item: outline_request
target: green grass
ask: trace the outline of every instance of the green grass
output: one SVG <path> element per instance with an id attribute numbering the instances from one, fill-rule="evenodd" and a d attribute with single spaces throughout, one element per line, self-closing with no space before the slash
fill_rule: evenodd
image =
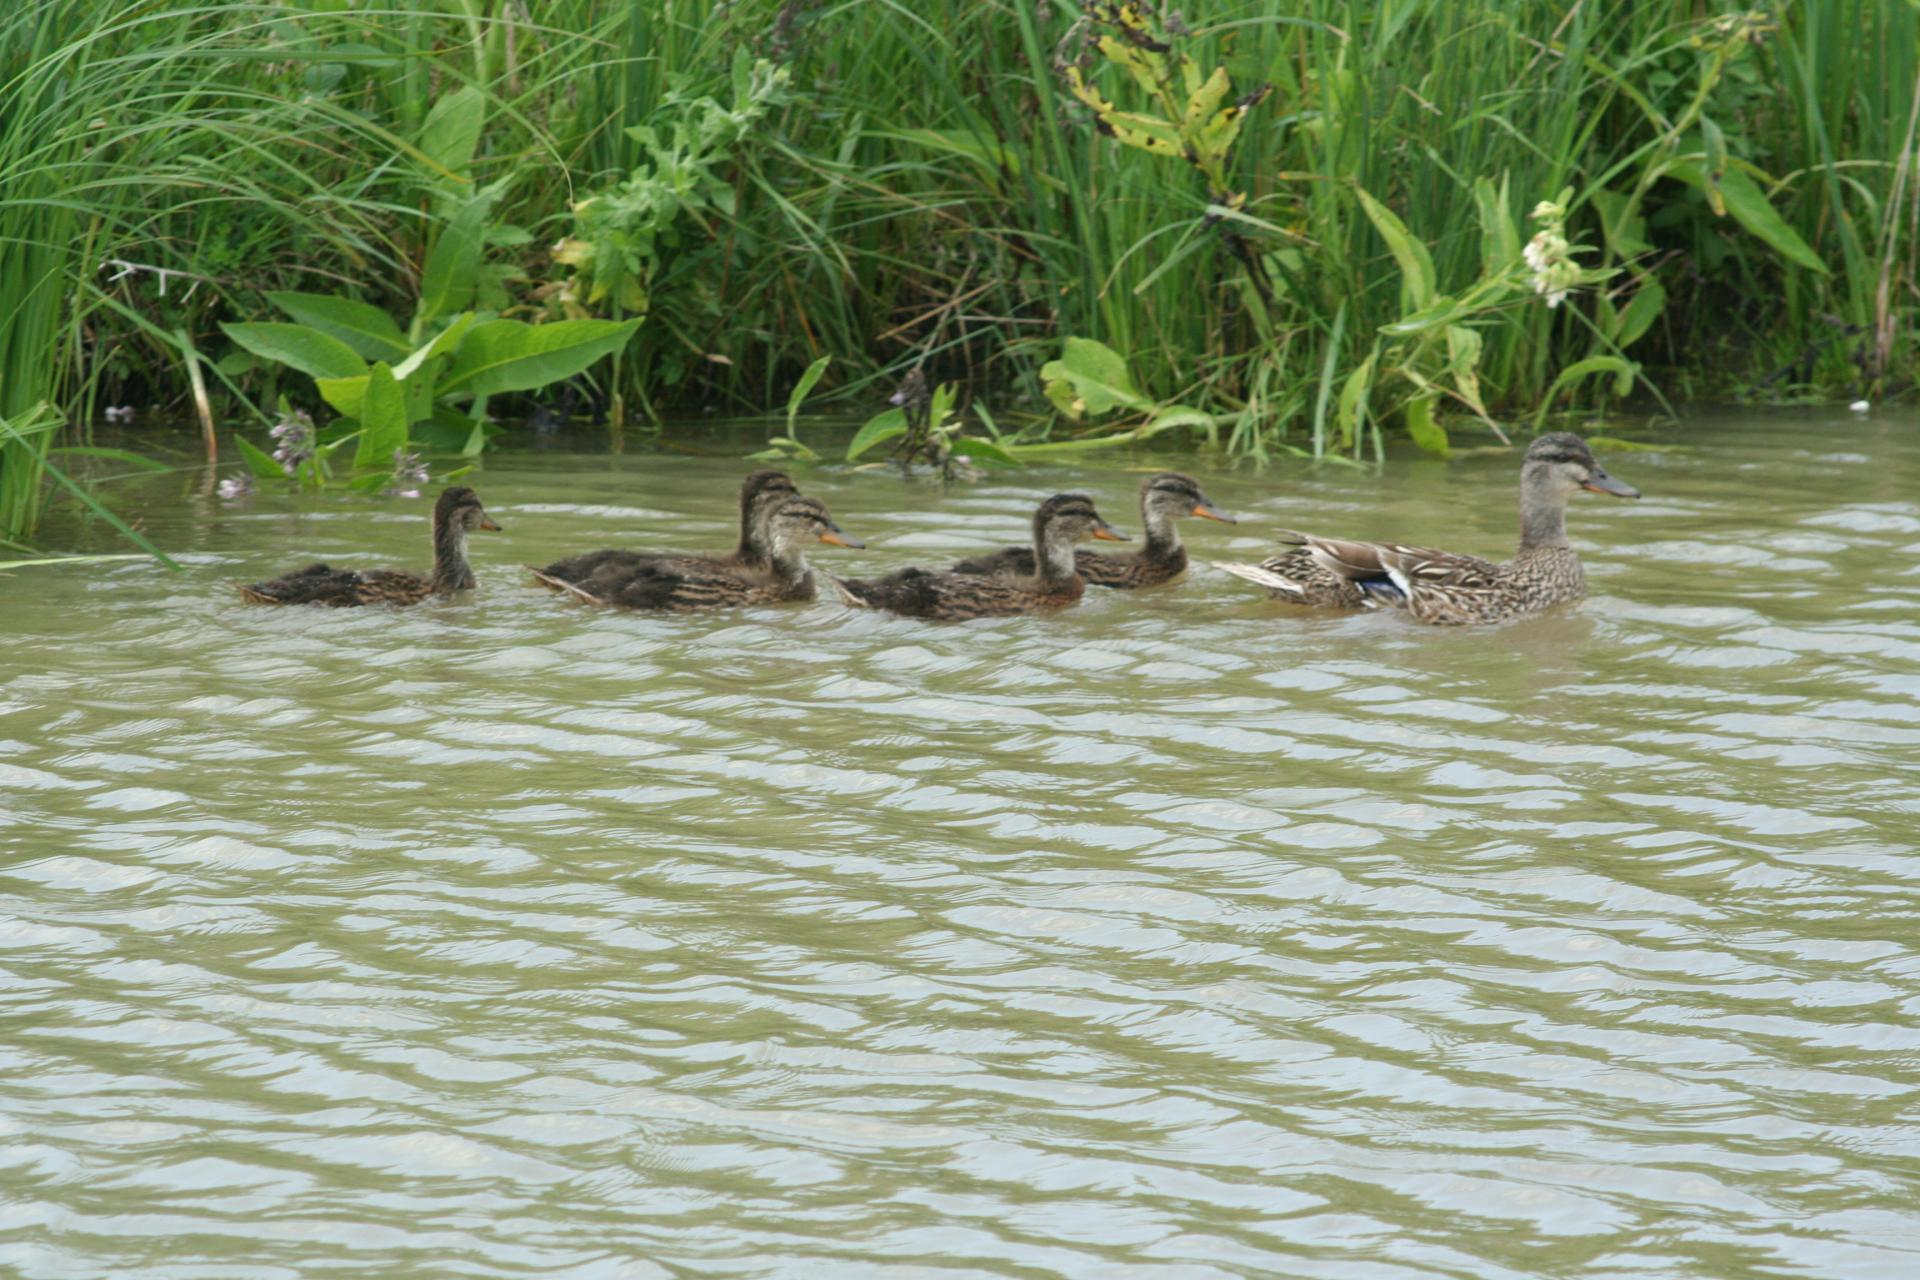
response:
<path id="1" fill-rule="evenodd" d="M 1233 418 L 1225 441 L 1241 454 L 1335 448 L 1333 393 L 1405 309 L 1401 270 L 1356 198 L 1362 188 L 1391 208 L 1429 249 L 1442 295 L 1478 279 L 1485 254 L 1476 180 L 1506 185 L 1506 215 L 1522 228 L 1534 202 L 1573 187 L 1571 231 L 1623 274 L 1559 311 L 1518 300 L 1480 318 L 1482 388 L 1497 416 L 1525 421 L 1569 365 L 1611 349 L 1602 336 L 1636 291 L 1658 287 L 1665 306 L 1625 352 L 1672 394 L 1887 395 L 1910 385 L 1916 360 L 1914 101 L 1920 73 L 1920 12 L 1904 0 L 1840 0 L 1778 7 L 1773 25 L 1717 66 L 1713 19 L 1745 9 L 1697 0 L 1594 6 L 1543 0 L 1245 0 L 1206 6 L 1180 47 L 1274 93 L 1250 115 L 1229 170 L 1274 294 L 1264 307 L 1208 216 L 1207 190 L 1189 166 L 1100 137 L 1059 74 L 1076 8 L 1037 0 L 733 0 L 547 0 L 344 0 L 136 7 L 99 0 L 25 0 L 0 17 L 0 419 L 22 423 L 42 403 L 83 421 L 100 398 L 186 408 L 179 330 L 216 364 L 228 355 L 219 323 L 267 318 L 269 290 L 342 291 L 407 315 L 436 225 L 431 174 L 413 144 L 436 98 L 475 85 L 490 104 L 474 180 L 506 184 L 496 218 L 529 234 L 492 252 L 522 272 L 513 301 L 531 315 L 556 274 L 544 250 L 569 229 L 569 204 L 625 178 L 644 153 L 627 129 L 673 118 L 676 100 L 726 94 L 736 50 L 785 61 L 794 99 L 739 148 L 728 170 L 733 210 L 690 226 L 649 283 L 654 309 L 617 375 L 632 404 L 767 411 L 818 356 L 835 357 L 826 392 L 866 404 L 912 363 L 1040 419 L 1039 368 L 1069 334 L 1100 339 L 1125 354 L 1142 388 Z M 1793 260 L 1659 164 L 1690 152 L 1743 173 L 1826 271 Z M 23 539 L 44 509 L 45 429 L 0 442 L 0 538 Z M 286 390 L 271 371 L 229 362 L 213 387 L 230 421 Z M 109 257 L 185 274 L 102 272 Z M 1126 99 L 1124 78 L 1096 69 L 1104 93 Z M 1608 228 L 1623 200 L 1645 224 Z"/>

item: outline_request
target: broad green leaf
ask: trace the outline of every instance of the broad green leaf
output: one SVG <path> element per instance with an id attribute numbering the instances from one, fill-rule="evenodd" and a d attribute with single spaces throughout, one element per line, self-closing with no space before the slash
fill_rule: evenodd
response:
<path id="1" fill-rule="evenodd" d="M 475 324 L 468 330 L 438 393 L 465 392 L 485 396 L 506 392 L 538 389 L 579 373 L 626 344 L 642 321 L 637 318 L 621 322 L 591 319 L 568 320 L 535 326 L 512 320 L 497 320 Z"/>
<path id="2" fill-rule="evenodd" d="M 1000 441 L 1003 435 L 991 413 L 982 402 L 976 400 L 972 406 L 974 412 L 988 432 L 993 440 Z"/>
<path id="3" fill-rule="evenodd" d="M 444 358 L 437 358 L 429 362 L 413 379 L 399 381 L 397 373 L 396 378 L 402 391 L 407 420 L 410 424 L 431 416 L 437 394 L 436 381 L 445 364 Z"/>
<path id="4" fill-rule="evenodd" d="M 1446 330 L 1449 358 L 1449 372 L 1459 397 L 1484 419 L 1488 416 L 1482 401 L 1477 371 L 1483 348 L 1483 339 L 1479 331 L 1465 326 L 1451 326 Z"/>
<path id="5" fill-rule="evenodd" d="M 1071 418 L 1097 417 L 1117 407 L 1146 408 L 1152 403 L 1133 386 L 1122 356 L 1100 342 L 1069 336 L 1065 341 L 1062 357 L 1043 366 L 1041 371 L 1048 399 Z"/>
<path id="6" fill-rule="evenodd" d="M 1631 389 L 1638 372 L 1638 366 L 1620 357 L 1607 355 L 1586 358 L 1563 369 L 1555 379 L 1536 409 L 1534 424 L 1537 430 L 1552 403 L 1562 391 L 1570 388 L 1589 376 L 1612 374 L 1614 378 L 1614 395 L 1625 396 Z"/>
<path id="7" fill-rule="evenodd" d="M 1628 304 L 1617 316 L 1609 336 L 1615 346 L 1623 350 L 1643 336 L 1663 311 L 1666 301 L 1666 293 L 1658 281 L 1648 277 L 1642 284 Z"/>
<path id="8" fill-rule="evenodd" d="M 1518 230 L 1509 210 L 1509 188 L 1504 174 L 1498 189 L 1485 177 L 1476 179 L 1473 189 L 1482 235 L 1483 272 L 1488 278 L 1508 272 L 1520 258 L 1522 246 Z"/>
<path id="9" fill-rule="evenodd" d="M 393 359 L 407 353 L 406 341 L 396 322 L 383 311 L 364 302 L 338 296 L 279 291 L 266 294 L 267 299 L 297 322 L 339 339 L 366 360 Z"/>
<path id="10" fill-rule="evenodd" d="M 1342 447 L 1349 447 L 1357 440 L 1363 412 L 1370 393 L 1373 373 L 1378 354 L 1377 348 L 1349 376 L 1343 385 L 1337 401 L 1335 419 L 1340 431 Z"/>
<path id="11" fill-rule="evenodd" d="M 263 479 L 285 479 L 285 472 L 279 463 L 270 455 L 248 441 L 243 437 L 236 434 L 233 438 L 242 459 L 255 477 Z"/>
<path id="12" fill-rule="evenodd" d="M 420 296 L 415 317 L 416 326 L 465 308 L 473 297 L 481 255 L 485 222 L 492 203 L 491 194 L 479 193 L 467 198 L 443 226 L 423 268 Z"/>
<path id="13" fill-rule="evenodd" d="M 460 315 L 435 337 L 415 350 L 395 367 L 394 374 L 397 379 L 405 381 L 425 362 L 453 352 L 464 338 L 466 331 L 477 321 L 477 316 L 470 311 Z"/>
<path id="14" fill-rule="evenodd" d="M 1434 418 L 1433 407 L 1437 397 L 1430 395 L 1422 395 L 1409 400 L 1405 407 L 1405 415 L 1410 435 L 1416 445 L 1426 452 L 1445 459 L 1449 453 L 1449 443 L 1446 431 Z"/>
<path id="15" fill-rule="evenodd" d="M 823 355 L 808 366 L 799 379 L 789 396 L 786 408 L 786 417 L 789 437 L 794 436 L 794 423 L 802 403 L 823 374 L 831 361 L 831 355 Z"/>
<path id="16" fill-rule="evenodd" d="M 379 362 L 373 365 L 368 377 L 360 419 L 362 428 L 354 459 L 354 467 L 360 470 L 391 470 L 395 453 L 405 449 L 408 441 L 408 419 L 402 390 L 387 364 Z"/>
<path id="17" fill-rule="evenodd" d="M 1401 270 L 1408 295 L 1414 307 L 1423 309 L 1432 305 L 1436 290 L 1435 273 L 1427 247 L 1410 233 L 1398 216 L 1363 189 L 1356 187 L 1355 191 L 1367 216 L 1385 241 Z"/>
<path id="18" fill-rule="evenodd" d="M 1645 239 L 1646 229 L 1644 216 L 1638 214 L 1628 215 L 1629 202 L 1627 197 L 1617 192 L 1602 189 L 1594 193 L 1592 204 L 1600 214 L 1604 240 L 1613 257 L 1624 260 L 1631 259 L 1652 252 L 1652 245 Z"/>
<path id="19" fill-rule="evenodd" d="M 908 426 L 903 408 L 894 407 L 877 414 L 862 426 L 848 446 L 845 459 L 851 463 L 874 446 L 905 433 Z"/>
<path id="20" fill-rule="evenodd" d="M 1699 120 L 1706 159 L 1705 170 L 1706 184 L 1704 189 L 1715 216 L 1724 216 L 1727 212 L 1723 188 L 1723 182 L 1728 166 L 1728 156 L 1723 132 L 1710 119 L 1702 115 Z"/>
<path id="21" fill-rule="evenodd" d="M 1185 405 L 1170 405 L 1159 410 L 1136 432 L 1139 438 L 1144 439 L 1162 432 L 1183 427 L 1198 428 L 1206 433 L 1210 442 L 1217 438 L 1217 424 L 1213 415 Z"/>
<path id="22" fill-rule="evenodd" d="M 343 417 L 359 418 L 370 376 L 363 374 L 353 378 L 315 378 L 316 387 L 323 399 Z"/>
<path id="23" fill-rule="evenodd" d="M 1005 447 L 995 442 L 982 438 L 957 436 L 949 440 L 949 447 L 954 454 L 1005 467 L 1018 467 L 1022 465 L 1017 457 Z"/>
<path id="24" fill-rule="evenodd" d="M 1823 275 L 1829 274 L 1827 267 L 1797 233 L 1783 220 L 1751 177 L 1736 165 L 1731 165 L 1720 178 L 1719 191 L 1728 212 L 1744 227 L 1793 263 Z M 1671 160 L 1665 167 L 1664 173 L 1711 194 L 1706 174 L 1697 158 Z"/>
<path id="25" fill-rule="evenodd" d="M 476 87 L 465 86 L 435 101 L 422 126 L 418 144 L 421 152 L 452 174 L 462 175 L 470 168 L 485 122 L 486 96 Z"/>
<path id="26" fill-rule="evenodd" d="M 238 345 L 258 356 L 286 365 L 317 379 L 352 377 L 367 373 L 367 363 L 349 346 L 338 338 L 304 325 L 273 322 L 222 324 L 222 331 Z"/>
<path id="27" fill-rule="evenodd" d="M 1437 328 L 1451 325 L 1460 320 L 1468 318 L 1484 309 L 1484 304 L 1468 304 L 1457 298 L 1447 296 L 1436 299 L 1432 305 L 1408 314 L 1398 321 L 1381 327 L 1381 332 L 1397 335 L 1411 335 Z M 1495 301 L 1504 290 L 1496 290 L 1493 295 Z"/>

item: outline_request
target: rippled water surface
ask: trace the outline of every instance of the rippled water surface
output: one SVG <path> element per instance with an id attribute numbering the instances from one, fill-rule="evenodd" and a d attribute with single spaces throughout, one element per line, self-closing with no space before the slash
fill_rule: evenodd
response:
<path id="1" fill-rule="evenodd" d="M 1427 631 L 1399 617 L 1299 614 L 1208 568 L 1152 594 L 1094 593 L 1065 615 L 940 627 L 830 603 L 681 619 L 589 611 L 534 588 L 515 566 L 601 545 L 726 546 L 739 461 L 551 452 L 492 457 L 473 480 L 506 532 L 476 537 L 477 596 L 407 612 L 250 609 L 222 586 L 303 562 L 424 563 L 425 503 L 273 494 L 223 505 L 177 474 L 115 488 L 187 572 L 134 563 L 15 570 L 0 589 L 0 1274 L 28 1277 L 690 1276 L 1913 1277 L 1920 1269 L 1920 430 L 1911 420 L 1839 415 L 1698 421 L 1661 452 L 1603 454 L 1646 500 L 1581 499 L 1570 522 L 1595 590 L 1581 608 L 1485 631 Z M 1515 461 L 1202 474 L 1241 526 L 1186 525 L 1197 557 L 1257 558 L 1281 526 L 1501 551 L 1512 545 Z M 799 476 L 870 549 L 815 556 L 836 569 L 875 570 L 1017 541 L 1037 496 L 1083 485 L 1127 528 L 1140 473 L 1119 459 L 952 489 L 830 469 Z"/>

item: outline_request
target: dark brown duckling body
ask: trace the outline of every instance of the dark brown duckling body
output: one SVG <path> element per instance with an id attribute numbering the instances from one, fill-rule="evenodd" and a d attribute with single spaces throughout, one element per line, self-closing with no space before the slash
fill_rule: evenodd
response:
<path id="1" fill-rule="evenodd" d="M 646 552 L 623 549 L 604 549 L 564 558 L 535 571 L 536 578 L 558 590 L 609 574 L 643 574 L 650 565 L 666 573 L 682 572 L 696 577 L 703 574 L 734 574 L 767 569 L 770 559 L 767 524 L 776 506 L 799 492 L 786 473 L 764 468 L 745 477 L 739 495 L 739 537 L 735 550 L 724 554 Z"/>
<path id="2" fill-rule="evenodd" d="M 243 598 L 250 603 L 274 605 L 314 604 L 330 607 L 359 607 L 381 604 L 410 607 L 434 596 L 472 589 L 476 584 L 466 553 L 466 534 L 475 529 L 498 531 L 500 526 L 489 518 L 472 488 L 453 486 L 441 492 L 432 517 L 434 550 L 433 570 L 427 575 L 398 570 L 337 570 L 322 562 L 266 582 L 235 585 Z"/>
<path id="3" fill-rule="evenodd" d="M 728 607 L 790 603 L 815 598 L 816 582 L 805 556 L 805 547 L 816 542 L 857 548 L 865 545 L 839 528 L 820 501 L 795 495 L 785 498 L 762 523 L 770 559 L 758 568 L 722 558 L 680 557 L 646 557 L 638 560 L 604 559 L 590 572 L 570 581 L 550 577 L 545 570 L 532 571 L 545 583 L 590 603 L 640 610 L 686 612 Z"/>
<path id="4" fill-rule="evenodd" d="M 872 580 L 834 580 L 841 595 L 850 604 L 926 619 L 956 621 L 1042 612 L 1075 604 L 1086 587 L 1075 567 L 1074 544 L 1087 539 L 1127 540 L 1103 520 L 1085 494 L 1058 494 L 1043 503 L 1034 516 L 1034 547 L 1030 554 L 1039 569 L 1024 575 L 994 575 L 913 568 Z"/>
<path id="5" fill-rule="evenodd" d="M 1143 544 L 1138 552 L 1104 553 L 1081 547 L 1075 553 L 1075 571 L 1087 584 L 1117 589 L 1137 589 L 1162 585 L 1182 575 L 1190 562 L 1175 522 L 1188 515 L 1235 524 L 1234 519 L 1209 502 L 1192 476 L 1169 472 L 1150 477 L 1142 484 L 1139 503 L 1145 532 Z M 991 554 L 962 560 L 953 566 L 952 573 L 1004 577 L 1030 577 L 1035 573 L 1036 555 L 1031 547 L 1010 547 Z"/>

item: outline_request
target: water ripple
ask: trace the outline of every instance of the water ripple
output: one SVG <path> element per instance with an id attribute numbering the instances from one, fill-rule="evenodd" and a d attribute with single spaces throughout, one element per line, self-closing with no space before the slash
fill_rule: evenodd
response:
<path id="1" fill-rule="evenodd" d="M 1097 591 L 1064 616 L 938 627 L 821 604 L 708 618 L 654 618 L 576 608 L 527 583 L 511 566 L 609 542 L 729 543 L 736 465 L 667 458 L 495 457 L 478 481 L 508 532 L 476 545 L 484 590 L 469 603 L 358 613 L 245 609 L 220 584 L 313 554 L 404 563 L 424 555 L 418 509 L 266 495 L 222 514 L 155 488 L 149 529 L 188 551 L 181 579 L 143 565 L 37 570 L 0 677 L 0 1267 L 24 1277 L 399 1274 L 605 1278 L 711 1274 L 1477 1277 L 1907 1276 L 1920 1262 L 1911 1176 L 1919 1155 L 1920 831 L 1920 504 L 1857 475 L 1915 474 L 1915 445 L 1848 416 L 1812 451 L 1796 419 L 1700 429 L 1691 449 L 1618 460 L 1650 499 L 1575 512 L 1596 595 L 1581 609 L 1485 631 L 1428 632 L 1393 617 L 1292 615 L 1211 570 L 1141 598 Z M 1273 526 L 1416 537 L 1496 551 L 1511 534 L 1510 464 L 1489 459 L 1388 471 L 1207 475 L 1241 526 L 1192 530 L 1199 559 L 1259 555 Z M 871 548 L 832 561 L 856 573 L 1017 539 L 1037 493 L 1074 484 L 1127 513 L 1136 471 L 1044 472 L 947 492 L 828 469 L 802 477 Z"/>

